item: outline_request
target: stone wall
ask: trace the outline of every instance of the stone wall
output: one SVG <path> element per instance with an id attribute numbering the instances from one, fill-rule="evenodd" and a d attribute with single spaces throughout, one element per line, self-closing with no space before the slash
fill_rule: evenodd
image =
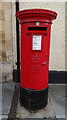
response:
<path id="1" fill-rule="evenodd" d="M 16 26 L 15 11 L 15 3 L 9 2 L 0 2 L 1 7 L 0 8 L 0 23 L 2 27 L 0 27 L 0 63 L 2 60 L 2 80 L 3 82 L 7 81 L 11 81 L 13 80 L 13 76 L 12 74 L 14 65 L 16 58 L 16 51 L 15 53 L 16 49 Z M 0 80 L 1 82 L 1 78 Z"/>
<path id="2" fill-rule="evenodd" d="M 15 64 L 17 60 L 16 45 L 16 19 L 15 15 L 16 7 L 16 3 L 14 2 L 0 2 L 0 64 L 2 60 L 2 79 L 3 83 L 5 81 L 11 81 L 13 80 L 13 76 L 12 75 L 13 69 L 16 69 L 16 64 Z M 65 3 L 63 2 L 21 2 L 19 3 L 20 7 L 19 5 L 20 10 L 27 9 L 36 8 L 40 8 L 49 9 L 57 12 L 58 14 L 57 19 L 54 21 L 53 22 L 51 32 L 51 42 L 50 47 L 51 45 L 50 50 L 50 70 L 64 71 L 65 69 Z M 67 29 L 67 24 L 66 27 Z M 1 83 L 1 78 L 0 81 Z M 1 73 L 0 75 L 1 77 Z"/>
<path id="3" fill-rule="evenodd" d="M 40 8 L 52 10 L 56 12 L 57 12 L 58 15 L 56 20 L 54 21 L 53 21 L 51 33 L 51 43 L 50 47 L 51 45 L 50 50 L 50 70 L 64 71 L 65 69 L 65 3 L 63 2 L 20 2 L 20 10 L 27 9 L 36 8 Z"/>
<path id="4" fill-rule="evenodd" d="M 67 3 L 66 1 L 65 8 L 65 69 L 67 72 Z"/>

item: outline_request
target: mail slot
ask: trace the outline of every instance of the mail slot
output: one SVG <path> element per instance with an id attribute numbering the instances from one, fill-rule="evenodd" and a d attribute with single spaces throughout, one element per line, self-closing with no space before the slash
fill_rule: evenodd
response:
<path id="1" fill-rule="evenodd" d="M 35 30 L 40 31 L 46 31 L 47 29 L 47 27 L 28 27 L 28 30 L 34 30 L 37 31 Z"/>
<path id="2" fill-rule="evenodd" d="M 50 39 L 50 34 L 52 21 L 57 18 L 57 13 L 49 10 L 41 9 L 30 9 L 28 10 L 22 10 L 16 13 L 16 16 L 19 21 L 20 26 L 21 26 L 20 30 L 21 34 L 20 57 L 20 104 L 29 109 L 35 110 L 38 109 L 42 108 L 46 106 L 48 102 L 48 81 L 49 63 L 49 57 Z"/>

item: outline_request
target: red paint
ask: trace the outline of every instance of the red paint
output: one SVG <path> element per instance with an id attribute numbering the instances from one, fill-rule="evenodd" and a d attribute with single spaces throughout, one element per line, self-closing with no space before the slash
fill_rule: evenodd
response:
<path id="1" fill-rule="evenodd" d="M 20 46 L 21 44 L 20 53 L 21 54 L 20 57 L 21 61 L 19 62 L 21 63 L 20 66 L 20 74 L 21 78 L 19 79 L 21 79 L 20 83 L 21 87 L 28 89 L 30 89 L 39 90 L 44 89 L 48 87 L 48 79 L 49 63 L 49 57 L 50 41 L 50 33 L 52 20 L 56 19 L 57 13 L 54 12 L 49 10 L 39 9 L 29 9 L 31 10 L 26 10 L 20 11 L 16 13 L 17 18 L 20 22 L 21 26 L 21 41 Z M 32 50 L 32 39 L 33 35 L 41 35 L 42 37 L 42 39 L 41 50 Z M 38 29 L 38 26 L 41 29 L 40 27 L 47 27 L 47 29 L 45 30 L 32 30 L 28 29 L 28 27 L 37 27 L 37 29 Z M 40 25 L 37 26 L 36 23 L 36 22 L 40 22 Z"/>

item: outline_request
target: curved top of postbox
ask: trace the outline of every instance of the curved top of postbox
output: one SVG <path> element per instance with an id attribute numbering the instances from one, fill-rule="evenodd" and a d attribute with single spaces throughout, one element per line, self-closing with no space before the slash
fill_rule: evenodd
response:
<path id="1" fill-rule="evenodd" d="M 16 15 L 17 19 L 21 22 L 25 22 L 38 21 L 48 22 L 52 22 L 52 20 L 56 19 L 57 15 L 57 13 L 53 11 L 45 9 L 25 9 L 27 10 L 22 10 L 17 12 Z"/>

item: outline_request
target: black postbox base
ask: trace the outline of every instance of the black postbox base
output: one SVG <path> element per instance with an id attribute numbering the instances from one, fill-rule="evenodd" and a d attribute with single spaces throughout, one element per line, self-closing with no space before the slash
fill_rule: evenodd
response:
<path id="1" fill-rule="evenodd" d="M 36 110 L 41 109 L 45 107 L 46 107 L 48 100 L 48 88 L 41 90 L 35 90 L 25 89 L 21 87 L 20 88 L 20 102 L 21 106 L 25 106 L 24 107 L 30 110 Z"/>

